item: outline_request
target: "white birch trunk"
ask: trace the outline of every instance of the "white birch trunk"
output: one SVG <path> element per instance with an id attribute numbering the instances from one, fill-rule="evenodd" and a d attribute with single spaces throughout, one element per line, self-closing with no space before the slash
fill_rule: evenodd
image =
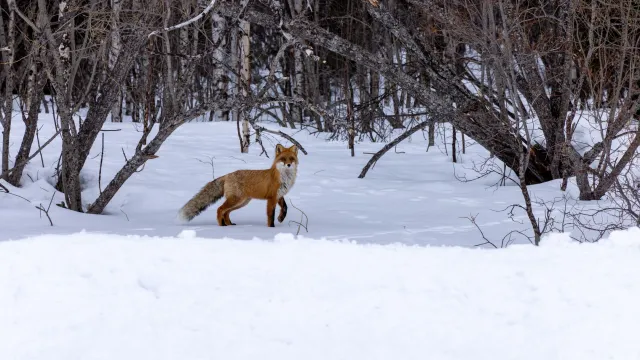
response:
<path id="1" fill-rule="evenodd" d="M 291 82 L 291 88 L 294 96 L 303 97 L 304 95 L 304 61 L 303 54 L 298 50 L 294 50 L 294 73 Z M 289 0 L 289 7 L 291 10 L 291 14 L 292 18 L 296 18 L 302 11 L 303 7 L 303 0 Z M 294 123 L 301 124 L 303 119 L 302 109 L 298 106 L 293 104 L 289 106 Z"/>
<path id="2" fill-rule="evenodd" d="M 227 57 L 224 50 L 227 44 L 226 39 L 223 37 L 227 27 L 227 23 L 225 18 L 214 12 L 212 16 L 212 39 L 213 43 L 218 45 L 214 50 L 213 54 L 214 58 L 214 67 L 215 65 L 213 80 L 215 85 L 216 95 L 226 96 L 227 83 L 224 79 L 225 72 L 224 65 L 227 64 Z M 228 111 L 221 112 L 217 111 L 215 117 L 220 120 L 225 121 L 229 121 L 229 115 Z"/>
<path id="3" fill-rule="evenodd" d="M 248 89 L 251 84 L 250 77 L 251 73 L 250 68 L 250 23 L 246 21 L 240 21 L 240 27 L 242 31 L 240 50 L 240 54 L 241 68 L 240 72 L 241 78 L 241 90 L 244 97 L 248 95 L 247 87 Z M 242 153 L 248 153 L 250 141 L 250 132 L 249 115 L 247 111 L 242 111 L 239 113 L 242 126 L 241 147 Z M 242 0 L 242 4 L 244 7 L 249 0 Z"/>
<path id="4" fill-rule="evenodd" d="M 238 34 L 238 29 L 232 29 L 231 33 L 230 46 L 230 71 L 228 71 L 229 84 L 228 85 L 228 92 L 231 96 L 235 96 L 238 92 L 239 86 L 239 80 L 236 75 L 240 70 L 239 57 Z M 234 122 L 238 122 L 238 112 L 236 108 L 231 111 L 232 121 Z"/>

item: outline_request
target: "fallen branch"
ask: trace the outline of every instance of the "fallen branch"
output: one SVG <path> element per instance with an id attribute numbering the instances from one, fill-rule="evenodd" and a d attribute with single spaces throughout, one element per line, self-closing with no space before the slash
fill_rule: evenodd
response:
<path id="1" fill-rule="evenodd" d="M 429 119 L 420 123 L 404 133 L 386 145 L 373 156 L 365 166 L 362 170 L 358 178 L 364 178 L 369 169 L 388 151 L 407 138 L 419 130 L 420 130 L 427 126 L 432 120 Z"/>
<path id="2" fill-rule="evenodd" d="M 26 198 L 23 197 L 19 195 L 13 193 L 9 191 L 9 189 L 0 183 L 0 190 L 2 190 L 2 192 L 7 194 L 10 195 L 20 198 L 30 203 L 32 202 Z"/>
<path id="3" fill-rule="evenodd" d="M 292 143 L 297 146 L 297 148 L 301 151 L 306 155 L 308 155 L 307 151 L 305 150 L 301 144 L 292 137 L 289 135 L 281 131 L 278 131 L 267 129 L 263 127 L 255 125 L 253 125 L 254 130 L 257 132 L 266 132 L 272 134 L 278 135 L 288 140 Z"/>

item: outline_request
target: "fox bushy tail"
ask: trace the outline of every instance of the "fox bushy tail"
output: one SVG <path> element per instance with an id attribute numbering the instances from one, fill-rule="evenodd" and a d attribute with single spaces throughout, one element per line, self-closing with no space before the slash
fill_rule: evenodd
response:
<path id="1" fill-rule="evenodd" d="M 218 200 L 224 196 L 224 177 L 220 177 L 208 183 L 192 198 L 182 207 L 178 213 L 178 218 L 182 221 L 188 222 L 197 216 L 211 205 L 218 201 Z"/>

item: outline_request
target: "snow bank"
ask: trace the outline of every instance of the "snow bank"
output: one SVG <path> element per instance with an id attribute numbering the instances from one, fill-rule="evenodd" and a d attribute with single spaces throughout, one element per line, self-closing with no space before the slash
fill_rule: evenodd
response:
<path id="1" fill-rule="evenodd" d="M 540 248 L 518 244 L 507 249 L 495 250 L 448 247 L 415 247 L 396 245 L 363 245 L 278 235 L 273 241 L 198 238 L 193 230 L 171 238 L 78 233 L 71 235 L 48 235 L 0 243 L 0 359 L 23 360 L 117 359 L 122 360 L 285 359 L 536 359 L 638 359 L 640 351 L 637 335 L 640 330 L 640 229 L 614 233 L 610 239 L 597 244 L 575 244 L 561 234 L 546 239 Z"/>

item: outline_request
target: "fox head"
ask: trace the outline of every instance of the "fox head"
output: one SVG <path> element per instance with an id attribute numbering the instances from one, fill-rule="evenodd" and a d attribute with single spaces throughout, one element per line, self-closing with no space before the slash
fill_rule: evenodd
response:
<path id="1" fill-rule="evenodd" d="M 294 170 L 297 168 L 298 162 L 298 151 L 297 146 L 294 145 L 286 149 L 282 144 L 276 144 L 274 163 L 278 169 L 289 170 L 289 169 Z"/>

